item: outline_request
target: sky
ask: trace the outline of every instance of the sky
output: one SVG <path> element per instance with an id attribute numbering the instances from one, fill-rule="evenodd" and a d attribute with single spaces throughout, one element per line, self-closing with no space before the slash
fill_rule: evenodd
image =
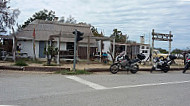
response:
<path id="1" fill-rule="evenodd" d="M 10 3 L 11 8 L 17 9 L 18 8 L 21 12 L 17 20 L 18 24 L 22 24 L 30 17 L 36 12 L 44 9 L 51 10 L 55 11 L 56 16 L 60 17 L 63 16 L 67 18 L 70 15 L 75 18 L 79 22 L 85 22 L 90 24 L 96 27 L 99 31 L 103 31 L 106 36 L 110 36 L 115 28 L 121 31 L 125 34 L 129 35 L 129 40 L 133 40 L 139 42 L 140 42 L 140 36 L 145 35 L 145 43 L 149 43 L 151 35 L 152 29 L 159 33 L 166 33 L 168 34 L 170 30 L 174 36 L 172 44 L 172 49 L 178 48 L 181 49 L 185 49 L 190 46 L 190 0 L 11 0 Z M 155 47 L 159 48 L 163 48 L 168 50 L 169 44 L 168 42 L 159 41 L 155 41 Z"/>

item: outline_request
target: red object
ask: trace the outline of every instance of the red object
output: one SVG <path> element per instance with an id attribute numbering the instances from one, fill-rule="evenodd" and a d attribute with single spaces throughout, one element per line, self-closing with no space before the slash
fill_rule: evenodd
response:
<path id="1" fill-rule="evenodd" d="M 35 29 L 34 27 L 33 36 L 35 39 Z"/>

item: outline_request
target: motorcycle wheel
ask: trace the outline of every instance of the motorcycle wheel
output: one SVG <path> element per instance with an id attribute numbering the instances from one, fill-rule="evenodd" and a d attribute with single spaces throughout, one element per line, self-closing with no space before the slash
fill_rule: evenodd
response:
<path id="1" fill-rule="evenodd" d="M 187 62 L 184 68 L 183 72 L 184 74 L 189 67 L 189 64 Z"/>
<path id="2" fill-rule="evenodd" d="M 139 69 L 139 67 L 136 63 L 130 71 L 132 74 L 138 73 L 137 72 Z"/>
<path id="3" fill-rule="evenodd" d="M 162 69 L 164 73 L 166 73 L 170 70 L 170 66 L 168 65 L 167 65 Z"/>
<path id="4" fill-rule="evenodd" d="M 118 64 L 112 64 L 110 67 L 110 71 L 112 74 L 116 74 L 119 70 L 119 68 Z"/>

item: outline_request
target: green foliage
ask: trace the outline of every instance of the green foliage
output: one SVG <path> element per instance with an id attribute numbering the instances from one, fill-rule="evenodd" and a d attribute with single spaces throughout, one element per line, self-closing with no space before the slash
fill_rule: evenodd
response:
<path id="1" fill-rule="evenodd" d="M 172 53 L 173 54 L 182 54 L 183 50 L 179 49 L 178 50 L 177 48 L 173 50 Z"/>
<path id="2" fill-rule="evenodd" d="M 58 52 L 58 48 L 56 48 L 53 46 L 48 45 L 47 49 L 45 46 L 44 50 L 44 54 L 49 55 L 51 55 L 53 58 L 56 54 L 57 55 Z"/>
<path id="3" fill-rule="evenodd" d="M 76 24 L 77 21 L 74 19 L 75 18 L 70 15 L 67 19 L 65 23 Z"/>
<path id="4" fill-rule="evenodd" d="M 33 17 L 30 17 L 26 22 L 25 21 L 23 26 L 22 24 L 22 28 L 25 28 L 28 24 L 37 19 L 44 20 L 53 21 L 53 20 L 55 17 L 55 12 L 51 10 L 49 11 L 45 9 L 43 10 L 42 10 L 38 12 L 36 12 L 36 13 L 31 16 Z"/>
<path id="5" fill-rule="evenodd" d="M 115 40 L 116 42 L 125 43 L 127 38 L 129 37 L 127 35 L 123 35 L 122 32 L 116 29 L 113 29 L 113 34 L 109 37 L 115 37 Z"/>
<path id="6" fill-rule="evenodd" d="M 58 53 L 58 48 L 56 48 L 52 45 L 54 44 L 50 45 L 49 44 L 47 49 L 45 46 L 44 50 L 44 54 L 46 54 L 47 58 L 47 65 L 51 65 L 51 61 L 53 57 L 55 57 Z"/>
<path id="7" fill-rule="evenodd" d="M 28 66 L 28 64 L 23 60 L 17 60 L 14 65 L 19 66 Z"/>
<path id="8" fill-rule="evenodd" d="M 60 70 L 62 71 L 58 71 L 54 72 L 57 74 L 61 73 L 59 74 L 66 75 L 75 75 L 86 74 L 90 74 L 92 73 L 84 70 L 81 70 L 72 71 L 66 70 Z"/>
<path id="9" fill-rule="evenodd" d="M 19 14 L 20 14 L 20 10 L 18 9 L 11 9 L 11 7 L 7 4 L 11 1 L 9 0 L 1 0 L 0 3 L 0 32 L 6 33 L 8 29 L 7 28 L 11 29 L 14 24 L 15 26 L 16 18 L 18 18 Z"/>
<path id="10" fill-rule="evenodd" d="M 155 48 L 155 49 L 161 51 L 159 52 L 165 54 L 170 53 L 165 49 L 159 48 Z"/>
<path id="11" fill-rule="evenodd" d="M 96 29 L 93 25 L 91 28 L 91 30 L 94 36 L 99 37 L 103 37 L 104 36 L 102 32 L 100 34 L 97 30 L 97 27 Z"/>

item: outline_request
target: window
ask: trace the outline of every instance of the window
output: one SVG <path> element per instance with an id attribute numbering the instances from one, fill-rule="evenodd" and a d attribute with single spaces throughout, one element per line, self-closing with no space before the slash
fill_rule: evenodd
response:
<path id="1" fill-rule="evenodd" d="M 146 48 L 147 49 L 149 49 L 148 45 Z"/>
<path id="2" fill-rule="evenodd" d="M 143 50 L 142 53 L 148 53 L 148 51 L 147 50 Z"/>
<path id="3" fill-rule="evenodd" d="M 142 46 L 141 49 L 144 49 L 144 46 Z"/>

